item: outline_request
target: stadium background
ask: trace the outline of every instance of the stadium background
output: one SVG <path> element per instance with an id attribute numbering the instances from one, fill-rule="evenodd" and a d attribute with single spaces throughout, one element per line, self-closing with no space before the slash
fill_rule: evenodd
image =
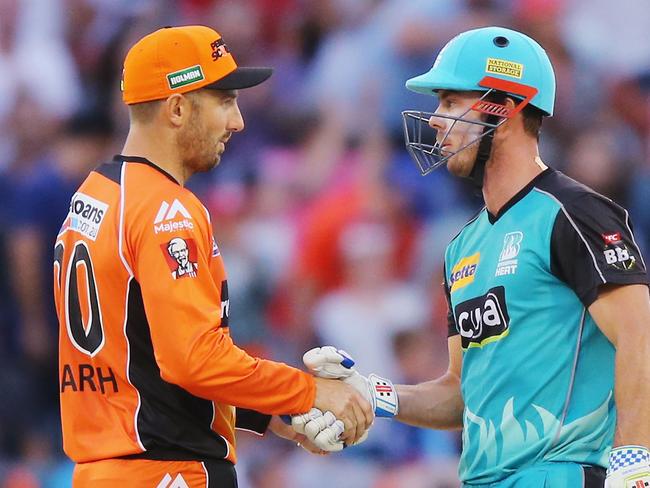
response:
<path id="1" fill-rule="evenodd" d="M 442 170 L 422 179 L 402 146 L 401 109 L 435 109 L 434 100 L 406 92 L 403 81 L 428 69 L 441 46 L 456 33 L 476 26 L 499 25 L 516 28 L 536 38 L 548 50 L 558 77 L 556 116 L 543 125 L 542 159 L 630 208 L 642 247 L 650 253 L 650 43 L 646 40 L 650 6 L 646 0 L 183 0 L 0 0 L 0 487 L 68 487 L 72 467 L 62 454 L 59 434 L 56 361 L 56 325 L 51 296 L 52 244 L 70 197 L 89 170 L 121 149 L 129 121 L 118 90 L 121 64 L 126 49 L 141 36 L 161 26 L 203 23 L 220 31 L 240 64 L 273 66 L 276 71 L 268 84 L 243 92 L 239 98 L 247 129 L 232 139 L 217 171 L 193 178 L 190 185 L 212 212 L 216 236 L 230 275 L 232 334 L 249 352 L 295 364 L 307 348 L 317 344 L 336 344 L 355 356 L 362 372 L 376 372 L 404 383 L 436 377 L 446 366 L 445 304 L 440 288 L 442 253 L 447 242 L 481 202 L 470 189 Z M 379 420 L 366 444 L 337 456 L 316 457 L 270 435 L 260 440 L 241 433 L 239 475 L 242 488 L 303 487 L 454 487 L 459 440 L 456 434 L 421 430 Z"/>

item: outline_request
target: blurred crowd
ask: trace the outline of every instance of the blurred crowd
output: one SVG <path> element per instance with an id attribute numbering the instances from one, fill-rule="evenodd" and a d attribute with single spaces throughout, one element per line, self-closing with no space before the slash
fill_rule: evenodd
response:
<path id="1" fill-rule="evenodd" d="M 93 167 L 119 153 L 128 128 L 128 114 L 118 91 L 122 60 L 128 47 L 143 35 L 165 25 L 207 24 L 220 32 L 239 63 L 276 68 L 269 82 L 239 94 L 246 129 L 233 137 L 216 172 L 194 176 L 189 185 L 211 211 L 215 234 L 229 273 L 232 333 L 236 342 L 253 354 L 298 365 L 303 352 L 314 345 L 330 344 L 348 350 L 363 373 L 375 372 L 399 382 L 420 382 L 440 375 L 446 368 L 446 305 L 441 285 L 444 246 L 482 202 L 471 187 L 450 177 L 443 168 L 423 179 L 404 149 L 400 111 L 407 109 L 435 110 L 435 99 L 407 92 L 404 80 L 428 70 L 444 42 L 463 30 L 494 24 L 514 28 L 533 36 L 547 49 L 558 79 L 556 115 L 543 123 L 541 159 L 630 208 L 640 246 L 650 254 L 650 75 L 650 46 L 646 36 L 650 5 L 643 0 L 529 0 L 0 0 L 0 488 L 69 487 L 72 466 L 62 453 L 58 415 L 57 326 L 51 292 L 53 243 L 74 191 Z M 412 428 L 378 419 L 367 442 L 341 454 L 324 457 L 312 456 L 284 440 L 239 435 L 240 485 L 244 488 L 306 487 L 437 488 L 457 486 L 458 434 Z"/>

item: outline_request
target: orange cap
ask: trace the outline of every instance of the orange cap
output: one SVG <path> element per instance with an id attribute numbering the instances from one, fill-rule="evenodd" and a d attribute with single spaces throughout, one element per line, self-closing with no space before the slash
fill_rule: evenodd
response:
<path id="1" fill-rule="evenodd" d="M 232 55 L 218 32 L 206 26 L 182 26 L 159 29 L 139 40 L 128 52 L 125 59 L 121 88 L 123 93 L 123 101 L 128 105 L 166 98 L 175 93 L 183 93 L 203 88 L 230 90 L 245 88 L 257 85 L 267 79 L 273 73 L 271 68 L 238 67 Z"/>

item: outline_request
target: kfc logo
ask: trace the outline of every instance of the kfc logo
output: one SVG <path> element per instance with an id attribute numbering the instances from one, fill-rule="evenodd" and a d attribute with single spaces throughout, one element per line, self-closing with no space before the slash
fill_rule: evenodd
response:
<path id="1" fill-rule="evenodd" d="M 161 248 L 164 254 L 174 280 L 187 277 L 192 278 L 197 276 L 198 263 L 197 262 L 197 252 L 196 245 L 193 239 L 184 239 L 179 237 L 175 237 L 166 244 L 162 244 Z"/>
<path id="2" fill-rule="evenodd" d="M 614 233 L 610 233 L 602 234 L 602 238 L 603 238 L 606 245 L 614 244 L 619 242 L 622 240 L 620 232 L 616 232 Z"/>

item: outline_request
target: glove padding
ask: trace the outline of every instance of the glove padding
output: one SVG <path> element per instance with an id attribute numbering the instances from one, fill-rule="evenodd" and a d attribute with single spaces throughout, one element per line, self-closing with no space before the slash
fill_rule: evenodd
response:
<path id="1" fill-rule="evenodd" d="M 308 413 L 292 416 L 291 421 L 292 428 L 297 432 L 304 435 L 319 448 L 325 451 L 334 452 L 340 451 L 346 446 L 340 439 L 341 434 L 345 431 L 343 422 L 337 419 L 332 413 L 328 411 L 323 414 L 321 410 L 317 408 L 312 408 Z M 367 436 L 367 431 L 362 438 L 357 442 L 362 442 Z"/>
<path id="2" fill-rule="evenodd" d="M 612 449 L 609 456 L 609 466 L 605 483 L 605 488 L 644 488 L 650 485 L 650 452 L 647 448 L 640 446 L 620 446 Z"/>
<path id="3" fill-rule="evenodd" d="M 398 411 L 398 398 L 393 385 L 391 381 L 371 373 L 367 378 L 358 373 L 354 367 L 355 362 L 345 351 L 328 346 L 308 350 L 303 356 L 303 362 L 310 372 L 316 376 L 332 379 L 340 379 L 357 389 L 372 406 L 375 416 L 380 417 L 391 417 L 396 415 Z"/>
<path id="4" fill-rule="evenodd" d="M 367 378 L 358 373 L 353 367 L 355 363 L 349 354 L 332 346 L 325 346 L 307 351 L 303 357 L 303 362 L 310 372 L 316 376 L 331 379 L 340 379 L 357 389 L 371 405 L 376 416 L 387 417 L 395 416 L 398 408 L 397 396 L 390 381 L 373 374 Z M 328 451 L 339 451 L 346 447 L 340 437 L 344 430 L 344 424 L 330 412 L 323 413 L 318 409 L 312 408 L 309 413 L 292 417 L 292 427 L 298 432 L 305 435 L 316 445 L 321 449 Z M 359 444 L 367 439 L 367 430 L 355 444 Z"/>

